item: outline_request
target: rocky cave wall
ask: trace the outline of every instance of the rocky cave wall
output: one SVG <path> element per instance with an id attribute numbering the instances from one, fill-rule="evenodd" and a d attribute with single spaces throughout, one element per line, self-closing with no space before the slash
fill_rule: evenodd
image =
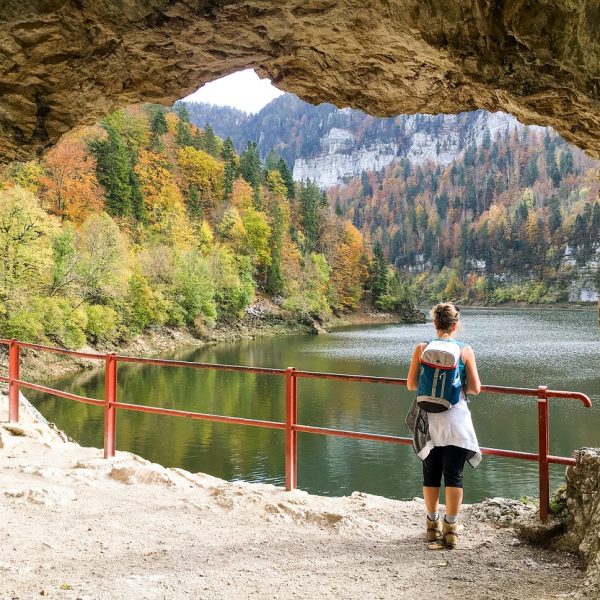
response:
<path id="1" fill-rule="evenodd" d="M 568 519 L 565 540 L 568 547 L 580 554 L 587 568 L 586 575 L 576 598 L 600 598 L 600 449 L 594 448 L 582 448 L 574 453 L 576 465 L 568 467 L 566 471 L 567 487 L 566 491 Z"/>
<path id="2" fill-rule="evenodd" d="M 525 123 L 552 126 L 568 140 L 600 158 L 600 6 L 596 0 L 446 0 L 185 0 L 106 0 L 6 0 L 0 4 L 0 160 L 27 159 L 39 154 L 72 128 L 92 122 L 120 106 L 146 101 L 168 104 L 209 81 L 247 67 L 255 67 L 262 76 L 270 77 L 277 86 L 313 103 L 328 102 L 360 109 L 379 117 L 405 113 L 453 113 L 480 108 L 510 112 Z"/>

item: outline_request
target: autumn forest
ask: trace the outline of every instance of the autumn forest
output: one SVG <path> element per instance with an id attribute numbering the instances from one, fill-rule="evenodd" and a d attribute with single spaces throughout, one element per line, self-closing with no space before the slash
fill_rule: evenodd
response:
<path id="1" fill-rule="evenodd" d="M 97 125 L 67 135 L 39 161 L 10 164 L 0 175 L 0 238 L 4 259 L 0 265 L 0 327 L 4 337 L 59 343 L 69 347 L 118 344 L 157 326 L 185 327 L 200 336 L 215 325 L 236 322 L 258 298 L 269 298 L 296 322 L 309 322 L 365 307 L 397 312 L 411 302 L 449 299 L 462 302 L 557 302 L 569 300 L 569 287 L 582 272 L 600 290 L 600 209 L 597 164 L 549 130 L 523 127 L 503 130 L 492 137 L 486 129 L 481 145 L 468 144 L 461 155 L 445 167 L 430 161 L 416 164 L 403 157 L 379 172 L 368 172 L 324 192 L 310 181 L 294 182 L 288 162 L 269 148 L 217 136 L 210 125 L 195 126 L 184 102 L 169 109 L 153 104 L 115 111 Z M 435 120 L 424 120 L 420 128 L 435 127 Z"/>
<path id="2" fill-rule="evenodd" d="M 287 164 L 272 154 L 263 164 L 255 143 L 249 143 L 241 154 L 236 153 L 230 139 L 218 139 L 209 125 L 200 129 L 191 124 L 185 105 L 179 103 L 171 111 L 153 104 L 113 112 L 95 127 L 69 134 L 40 161 L 12 164 L 2 172 L 0 198 L 0 241 L 5 259 L 0 263 L 0 327 L 4 337 L 60 343 L 68 347 L 117 343 L 161 324 L 188 328 L 197 332 L 239 318 L 259 293 L 268 295 L 295 319 L 325 319 L 334 311 L 354 310 L 378 267 L 356 226 L 330 209 L 326 195 L 311 183 L 295 184 Z M 379 272 L 387 279 L 386 266 L 379 264 Z"/>
<path id="3" fill-rule="evenodd" d="M 393 264 L 412 297 L 425 301 L 452 299 L 463 302 L 501 303 L 506 302 L 551 303 L 569 301 L 569 287 L 576 277 L 587 276 L 590 286 L 600 291 L 600 213 L 598 164 L 548 129 L 520 127 L 500 132 L 493 138 L 486 130 L 481 146 L 469 145 L 461 156 L 445 167 L 429 162 L 418 166 L 405 158 L 378 173 L 366 172 L 346 184 L 329 190 L 329 199 L 337 214 L 347 216 L 372 245 L 380 244 L 388 261 Z"/>

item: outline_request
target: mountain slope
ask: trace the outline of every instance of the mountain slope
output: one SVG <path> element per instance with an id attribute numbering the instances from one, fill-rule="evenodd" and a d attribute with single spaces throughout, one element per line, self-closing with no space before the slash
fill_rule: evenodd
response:
<path id="1" fill-rule="evenodd" d="M 328 191 L 330 203 L 338 215 L 349 218 L 371 245 L 380 243 L 387 259 L 408 276 L 418 296 L 424 291 L 432 298 L 452 297 L 497 302 L 508 300 L 531 301 L 587 300 L 596 298 L 600 282 L 598 267 L 600 257 L 600 206 L 598 195 L 597 163 L 549 129 L 523 126 L 510 115 L 480 111 L 455 115 L 402 115 L 381 120 L 358 111 L 326 105 L 312 106 L 287 93 L 272 102 L 256 115 L 202 105 L 188 105 L 193 120 L 202 125 L 208 121 L 221 136 L 231 136 L 240 150 L 248 139 L 259 142 L 264 152 L 274 151 L 292 165 L 295 180 L 311 179 Z"/>
<path id="2" fill-rule="evenodd" d="M 351 219 L 371 244 L 380 243 L 387 258 L 392 263 L 433 300 L 444 297 L 497 302 L 509 300 L 530 302 L 574 300 L 593 301 L 600 290 L 600 211 L 598 163 L 548 129 L 539 131 L 522 128 L 497 133 L 493 140 L 486 139 L 478 146 L 468 145 L 462 155 L 444 167 L 431 161 L 421 164 L 404 159 L 378 172 L 365 173 L 340 186 L 328 189 L 329 200 L 337 213 Z"/>
<path id="3" fill-rule="evenodd" d="M 467 146 L 482 143 L 485 137 L 494 137 L 497 132 L 523 128 L 514 117 L 501 113 L 488 113 L 482 110 L 456 115 L 402 115 L 392 118 L 380 119 L 356 110 L 338 108 L 329 104 L 313 106 L 302 101 L 292 94 L 286 94 L 274 100 L 253 116 L 234 109 L 195 103 L 186 103 L 192 122 L 201 127 L 209 122 L 219 137 L 231 137 L 237 150 L 241 152 L 247 140 L 255 140 L 264 152 L 274 151 L 292 166 L 295 180 L 311 179 L 323 188 L 328 188 L 362 172 L 380 170 L 395 161 L 406 158 L 419 165 L 430 161 L 444 166 L 461 156 Z"/>

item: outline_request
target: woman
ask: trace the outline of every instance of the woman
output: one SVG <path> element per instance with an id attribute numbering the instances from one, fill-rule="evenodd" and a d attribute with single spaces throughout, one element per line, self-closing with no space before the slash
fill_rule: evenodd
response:
<path id="1" fill-rule="evenodd" d="M 459 402 L 443 412 L 425 412 L 414 402 L 405 422 L 413 434 L 415 452 L 423 462 L 423 493 L 427 511 L 427 539 L 432 548 L 438 547 L 441 539 L 448 548 L 455 548 L 458 540 L 457 523 L 463 497 L 463 485 L 462 478 L 464 465 L 467 460 L 475 468 L 482 458 L 467 403 L 466 394 L 480 394 L 481 385 L 472 348 L 454 339 L 459 325 L 460 312 L 456 306 L 450 303 L 440 303 L 431 310 L 438 339 L 454 341 L 461 349 L 459 364 L 462 386 Z M 421 355 L 427 344 L 421 343 L 415 347 L 407 379 L 407 389 L 413 391 L 418 390 Z M 446 511 L 443 523 L 438 510 L 440 487 L 443 474 L 445 489 Z"/>

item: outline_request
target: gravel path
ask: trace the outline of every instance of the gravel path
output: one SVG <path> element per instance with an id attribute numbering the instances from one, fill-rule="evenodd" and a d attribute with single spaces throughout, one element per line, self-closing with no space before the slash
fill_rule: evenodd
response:
<path id="1" fill-rule="evenodd" d="M 476 509 L 466 508 L 460 548 L 454 551 L 427 551 L 423 538 L 423 502 L 401 502 L 359 493 L 343 498 L 324 498 L 264 485 L 228 483 L 209 476 L 159 467 L 126 452 L 107 462 L 99 451 L 63 441 L 60 436 L 28 416 L 21 427 L 9 431 L 0 423 L 0 599 L 60 598 L 65 599 L 234 599 L 238 598 L 299 599 L 426 599 L 513 600 L 558 598 L 573 590 L 582 578 L 574 557 L 533 547 L 519 541 L 510 529 L 498 529 L 475 519 Z"/>

